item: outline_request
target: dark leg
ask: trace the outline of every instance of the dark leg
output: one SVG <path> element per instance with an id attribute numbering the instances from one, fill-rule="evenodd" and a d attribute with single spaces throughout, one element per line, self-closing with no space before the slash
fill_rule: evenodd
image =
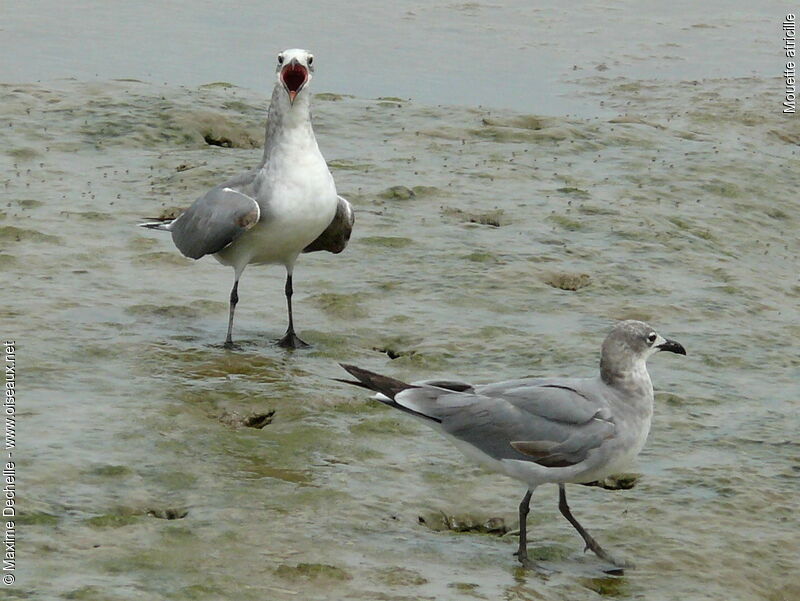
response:
<path id="1" fill-rule="evenodd" d="M 605 551 L 581 525 L 573 515 L 567 503 L 564 484 L 559 484 L 559 509 L 563 516 L 569 521 L 582 537 L 585 543 L 585 550 L 591 550 L 600 558 L 618 567 L 634 567 L 630 563 L 618 560 Z"/>
<path id="2" fill-rule="evenodd" d="M 308 347 L 309 345 L 296 336 L 293 325 L 292 302 L 293 287 L 292 286 L 292 272 L 287 270 L 287 277 L 285 287 L 285 293 L 287 301 L 289 322 L 287 330 L 284 336 L 280 339 L 278 343 L 280 347 L 294 349 Z"/>
<path id="3" fill-rule="evenodd" d="M 224 345 L 229 348 L 233 346 L 232 335 L 232 330 L 235 308 L 238 301 L 238 277 L 234 283 L 230 296 L 229 320 L 226 340 Z"/>
<path id="4" fill-rule="evenodd" d="M 527 517 L 530 510 L 529 504 L 532 494 L 532 490 L 528 490 L 522 500 L 519 506 L 519 546 L 516 554 L 523 567 L 527 568 L 533 565 L 529 560 L 527 554 Z"/>

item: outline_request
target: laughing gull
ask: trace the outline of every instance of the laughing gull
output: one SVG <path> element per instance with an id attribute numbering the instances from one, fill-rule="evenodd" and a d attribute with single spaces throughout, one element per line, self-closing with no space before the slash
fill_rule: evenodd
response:
<path id="1" fill-rule="evenodd" d="M 292 273 L 295 262 L 301 252 L 327 251 L 339 254 L 347 245 L 354 221 L 354 214 L 350 203 L 337 194 L 333 178 L 319 149 L 311 124 L 309 84 L 312 78 L 314 56 L 302 49 L 288 49 L 278 55 L 276 72 L 277 78 L 268 112 L 263 158 L 258 167 L 217 186 L 198 199 L 176 219 L 144 223 L 142 227 L 170 231 L 175 244 L 183 255 L 195 259 L 212 254 L 221 264 L 234 267 L 235 277 L 231 292 L 226 346 L 232 346 L 232 330 L 235 307 L 238 301 L 238 282 L 247 265 L 282 264 L 287 272 L 285 287 L 289 321 L 287 331 L 279 343 L 282 347 L 295 348 L 307 346 L 295 333 L 292 312 Z"/>
<path id="2" fill-rule="evenodd" d="M 520 533 L 517 557 L 524 567 L 537 567 L 528 557 L 526 523 L 532 493 L 539 484 L 554 483 L 559 485 L 559 510 L 582 537 L 587 547 L 601 558 L 619 567 L 631 566 L 616 560 L 599 545 L 572 515 L 565 496 L 565 483 L 590 483 L 622 471 L 642 449 L 649 431 L 653 412 L 653 388 L 646 366 L 647 358 L 660 350 L 686 355 L 685 349 L 677 342 L 663 338 L 644 322 L 630 320 L 617 323 L 602 344 L 600 374 L 594 378 L 576 379 L 572 378 L 518 379 L 483 385 L 474 385 L 461 381 L 429 380 L 409 384 L 350 365 L 342 365 L 357 381 L 338 380 L 377 392 L 374 398 L 385 404 L 410 414 L 446 435 L 464 454 L 488 468 L 527 483 L 528 489 L 519 506 Z"/>

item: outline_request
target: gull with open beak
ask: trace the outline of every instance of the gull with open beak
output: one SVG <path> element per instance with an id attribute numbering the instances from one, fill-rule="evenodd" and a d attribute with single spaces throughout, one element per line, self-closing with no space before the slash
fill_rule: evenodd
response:
<path id="1" fill-rule="evenodd" d="M 175 219 L 142 223 L 143 227 L 171 232 L 174 243 L 183 255 L 195 259 L 211 254 L 221 263 L 234 268 L 234 283 L 231 291 L 226 346 L 232 346 L 232 331 L 235 308 L 238 301 L 238 282 L 248 264 L 262 265 L 279 264 L 286 268 L 285 292 L 288 310 L 288 329 L 279 342 L 282 347 L 297 348 L 308 345 L 295 334 L 292 310 L 292 273 L 297 258 L 302 252 L 326 251 L 339 254 L 347 244 L 355 220 L 351 204 L 337 194 L 333 178 L 319 149 L 311 124 L 309 87 L 313 71 L 313 55 L 303 49 L 288 49 L 277 55 L 276 80 L 268 113 L 263 158 L 257 167 L 211 189 Z"/>
<path id="2" fill-rule="evenodd" d="M 517 557 L 524 567 L 538 567 L 528 558 L 526 520 L 533 491 L 540 484 L 553 483 L 559 486 L 559 510 L 583 538 L 586 548 L 618 568 L 631 566 L 626 562 L 617 560 L 602 548 L 574 517 L 566 501 L 565 483 L 586 484 L 601 480 L 626 468 L 643 447 L 649 431 L 653 413 L 654 393 L 646 365 L 647 358 L 661 350 L 684 355 L 686 351 L 679 343 L 663 338 L 646 323 L 630 320 L 616 323 L 602 344 L 599 375 L 589 378 L 526 378 L 481 385 L 449 380 L 428 380 L 410 384 L 350 365 L 342 365 L 356 380 L 341 380 L 377 392 L 375 399 L 419 419 L 446 436 L 466 455 L 489 469 L 519 480 L 527 485 L 527 491 L 519 506 L 520 533 Z"/>

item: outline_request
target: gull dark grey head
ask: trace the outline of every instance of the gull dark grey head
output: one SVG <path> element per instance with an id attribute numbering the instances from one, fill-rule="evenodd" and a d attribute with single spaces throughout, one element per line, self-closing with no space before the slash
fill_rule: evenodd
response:
<path id="1" fill-rule="evenodd" d="M 287 94 L 291 104 L 293 104 L 297 95 L 301 93 L 308 85 L 312 79 L 313 67 L 313 55 L 306 50 L 293 48 L 285 50 L 278 54 L 276 70 L 278 81 L 283 87 Z"/>
<path id="2" fill-rule="evenodd" d="M 631 319 L 617 323 L 603 342 L 601 354 L 601 374 L 604 381 L 610 384 L 625 378 L 644 369 L 646 361 L 653 354 L 660 351 L 666 351 L 685 355 L 686 351 L 680 343 L 665 338 L 659 334 L 649 324 Z"/>

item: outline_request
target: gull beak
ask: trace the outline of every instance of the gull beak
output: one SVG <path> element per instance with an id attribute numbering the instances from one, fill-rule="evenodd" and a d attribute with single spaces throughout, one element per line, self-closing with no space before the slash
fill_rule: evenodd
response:
<path id="1" fill-rule="evenodd" d="M 663 343 L 657 346 L 658 350 L 663 351 L 667 351 L 672 352 L 677 354 L 686 355 L 686 351 L 682 345 L 674 340 L 666 339 Z"/>
<path id="2" fill-rule="evenodd" d="M 293 59 L 283 67 L 280 74 L 280 78 L 289 96 L 291 105 L 300 91 L 308 81 L 308 69 L 296 59 Z"/>

